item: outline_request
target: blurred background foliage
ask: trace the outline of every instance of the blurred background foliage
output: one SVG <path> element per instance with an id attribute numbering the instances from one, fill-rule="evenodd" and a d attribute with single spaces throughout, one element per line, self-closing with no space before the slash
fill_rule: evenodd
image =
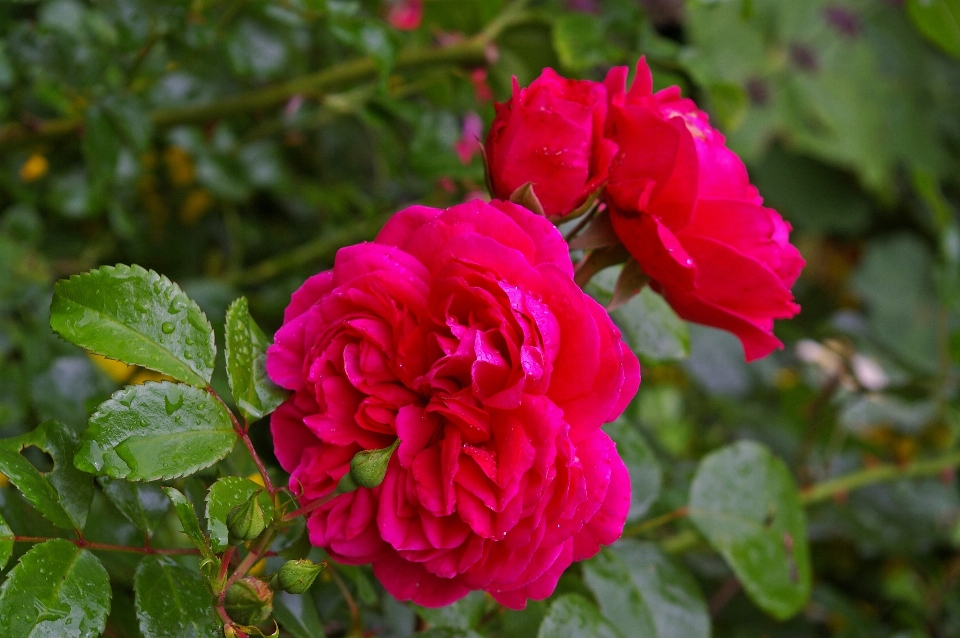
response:
<path id="1" fill-rule="evenodd" d="M 698 638 L 709 613 L 714 637 L 948 637 L 960 635 L 960 493 L 954 471 L 832 493 L 806 510 L 814 573 L 812 598 L 794 618 L 778 623 L 750 601 L 725 563 L 696 539 L 688 520 L 670 513 L 684 505 L 697 462 L 711 451 L 741 438 L 763 442 L 786 464 L 802 487 L 879 463 L 900 466 L 955 450 L 960 432 L 957 368 L 960 363 L 960 4 L 955 0 L 548 0 L 520 5 L 499 0 L 425 0 L 420 27 L 399 32 L 386 19 L 390 3 L 371 0 L 177 0 L 55 0 L 0 3 L 0 436 L 15 436 L 52 417 L 81 430 L 93 408 L 123 383 L 144 380 L 145 373 L 95 360 L 50 334 L 48 310 L 54 280 L 106 263 L 137 263 L 173 278 L 200 304 L 220 333 L 227 303 L 242 293 L 268 334 L 278 326 L 289 295 L 308 275 L 329 266 L 338 246 L 370 238 L 390 213 L 412 202 L 445 207 L 485 189 L 477 137 L 493 117 L 493 100 L 509 97 L 512 76 L 525 86 L 548 65 L 568 76 L 601 79 L 607 68 L 648 56 L 658 88 L 677 83 L 706 110 L 744 160 L 767 202 L 787 218 L 808 265 L 795 290 L 804 312 L 776 328 L 788 348 L 748 367 L 733 336 L 681 322 L 648 290 L 616 316 L 644 364 L 643 386 L 625 416 L 610 428 L 630 466 L 635 495 L 627 534 L 660 545 L 626 543 L 636 583 L 652 568 L 664 582 L 639 584 L 648 626 L 639 636 Z M 572 567 L 557 590 L 566 607 L 534 602 L 523 612 L 505 612 L 479 594 L 445 610 L 416 610 L 390 599 L 365 568 L 336 567 L 303 599 L 280 594 L 276 611 L 286 636 L 361 635 L 402 637 L 427 628 L 431 636 L 572 636 L 632 634 L 595 617 L 601 563 Z M 137 557 L 107 555 L 115 595 L 107 636 L 139 636 L 129 588 Z M 89 539 L 128 543 L 139 534 L 98 491 L 86 534 Z M 12 489 L 0 489 L 0 512 L 18 534 L 57 535 Z M 154 503 L 158 538 L 183 545 L 168 507 Z M 230 474 L 254 471 L 238 452 L 222 463 Z M 192 497 L 221 470 L 214 469 L 182 488 Z M 257 446 L 270 456 L 266 426 L 256 427 Z M 561 611 L 579 619 L 555 634 Z M 604 296 L 602 276 L 593 293 Z"/>

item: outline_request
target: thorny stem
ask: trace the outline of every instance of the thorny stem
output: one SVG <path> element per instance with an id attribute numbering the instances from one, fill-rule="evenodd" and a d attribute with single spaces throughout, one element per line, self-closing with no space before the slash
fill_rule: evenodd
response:
<path id="1" fill-rule="evenodd" d="M 104 551 L 109 551 L 125 553 L 165 555 L 193 555 L 201 553 L 197 548 L 154 548 L 147 545 L 141 547 L 111 544 L 88 541 L 81 538 L 75 539 L 63 538 L 60 540 L 66 540 L 80 548 Z M 43 543 L 56 537 L 46 537 L 14 535 L 12 536 L 0 536 L 0 540 L 11 540 L 15 542 L 30 543 Z"/>
<path id="2" fill-rule="evenodd" d="M 311 512 L 341 494 L 336 489 L 333 492 L 283 516 L 281 520 L 285 521 L 289 521 L 305 515 Z"/>
<path id="3" fill-rule="evenodd" d="M 235 432 L 245 445 L 255 464 L 262 479 L 265 490 L 272 495 L 276 493 L 278 489 L 273 486 L 268 474 L 265 466 L 256 451 L 248 434 L 247 428 L 243 427 L 230 409 L 226 405 L 216 392 L 211 388 L 207 388 L 207 392 L 213 396 L 224 408 L 230 416 Z"/>

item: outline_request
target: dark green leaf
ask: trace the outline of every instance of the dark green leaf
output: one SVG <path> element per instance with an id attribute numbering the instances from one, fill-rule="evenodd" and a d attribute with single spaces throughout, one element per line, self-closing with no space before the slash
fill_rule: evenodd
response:
<path id="1" fill-rule="evenodd" d="M 2 517 L 0 517 L 0 570 L 2 570 L 6 565 L 12 553 L 14 543 L 13 538 L 13 532 Z"/>
<path id="2" fill-rule="evenodd" d="M 538 631 L 538 638 L 625 638 L 619 631 L 605 619 L 595 605 L 579 594 L 566 594 L 556 599 L 552 604 Z M 638 635 L 631 632 L 630 636 Z"/>
<path id="3" fill-rule="evenodd" d="M 7 638 L 36 637 L 79 638 L 99 636 L 104 629 L 110 606 L 111 593 L 108 574 L 97 558 L 87 550 L 82 550 L 66 540 L 54 539 L 37 545 L 24 555 L 8 576 L 0 592 L 0 634 Z"/>
<path id="4" fill-rule="evenodd" d="M 664 555 L 656 545 L 624 539 L 607 549 L 583 565 L 584 580 L 596 596 L 604 616 L 626 636 L 642 636 L 646 638 L 708 638 L 710 634 L 710 618 L 698 587 L 691 575 Z"/>
<path id="5" fill-rule="evenodd" d="M 916 28 L 928 39 L 939 46 L 942 50 L 956 57 L 960 57 L 960 0 L 907 0 L 907 11 Z"/>
<path id="6" fill-rule="evenodd" d="M 446 606 L 438 608 L 427 608 L 415 606 L 416 612 L 432 627 L 444 627 L 467 630 L 476 627 L 483 614 L 487 599 L 483 592 L 474 591 L 458 601 Z"/>
<path id="7" fill-rule="evenodd" d="M 811 588 L 811 570 L 804 514 L 796 485 L 785 465 L 764 447 L 754 442 L 745 441 L 724 448 L 705 457 L 697 471 L 690 489 L 690 518 L 714 548 L 724 556 L 755 603 L 778 619 L 787 619 L 803 607 L 809 597 Z"/>
<path id="8" fill-rule="evenodd" d="M 267 375 L 265 365 L 268 340 L 250 315 L 246 297 L 241 297 L 231 304 L 226 313 L 225 346 L 226 365 L 231 391 L 238 406 L 248 422 L 257 420 L 270 413 L 280 405 L 286 396 L 286 392 L 274 384 Z"/>
<path id="9" fill-rule="evenodd" d="M 170 487 L 164 487 L 163 490 L 174 505 L 184 533 L 194 544 L 200 550 L 204 557 L 208 559 L 213 557 L 209 546 L 207 540 L 202 531 L 195 511 L 192 505 L 182 493 L 175 489 Z"/>
<path id="10" fill-rule="evenodd" d="M 192 386 L 167 382 L 151 383 L 124 388 L 98 407 L 82 437 L 76 459 L 77 467 L 87 472 L 118 478 L 147 481 L 181 477 L 213 464 L 228 454 L 233 447 L 237 437 L 228 409 L 208 392 Z"/>
<path id="11" fill-rule="evenodd" d="M 648 286 L 622 306 L 612 313 L 612 317 L 623 332 L 626 340 L 636 354 L 643 359 L 656 362 L 685 359 L 690 354 L 690 339 L 687 324 L 679 318 L 666 301 Z"/>
<path id="12" fill-rule="evenodd" d="M 325 632 L 312 597 L 307 594 L 302 595 L 292 594 L 282 591 L 277 591 L 274 596 L 274 615 L 282 628 L 297 638 L 325 638 Z"/>
<path id="13" fill-rule="evenodd" d="M 553 23 L 553 45 L 563 66 L 572 70 L 583 70 L 609 61 L 613 52 L 599 17 L 586 13 L 563 13 Z"/>
<path id="14" fill-rule="evenodd" d="M 140 621 L 140 629 L 145 638 L 217 638 L 222 635 L 219 631 L 211 596 L 205 589 L 196 574 L 166 557 L 152 555 L 144 557 L 136 571 L 134 584 L 137 615 Z"/>
<path id="15" fill-rule="evenodd" d="M 206 514 L 211 545 L 214 552 L 220 552 L 228 546 L 228 530 L 226 522 L 227 516 L 233 508 L 247 501 L 255 493 L 260 492 L 258 500 L 266 521 L 272 520 L 274 513 L 272 498 L 260 485 L 248 479 L 234 476 L 218 479 L 209 489 L 206 500 Z"/>
<path id="16" fill-rule="evenodd" d="M 126 518 L 138 528 L 150 536 L 162 520 L 169 509 L 170 502 L 158 485 L 150 483 L 133 483 L 120 479 L 111 479 L 107 477 L 99 477 L 98 481 L 105 495 L 110 501 L 121 513 Z"/>
<path id="17" fill-rule="evenodd" d="M 604 426 L 605 430 L 616 443 L 618 453 L 623 460 L 629 473 L 631 482 L 631 505 L 626 520 L 632 520 L 642 516 L 659 496 L 662 484 L 662 471 L 659 463 L 643 436 L 636 427 L 624 420 L 619 420 Z"/>
<path id="18" fill-rule="evenodd" d="M 58 422 L 48 421 L 26 434 L 0 442 L 0 471 L 22 492 L 26 499 L 54 524 L 65 529 L 83 529 L 94 491 L 92 478 L 74 467 L 74 455 L 77 449 L 77 438 L 73 431 Z M 30 445 L 38 448 L 51 456 L 54 463 L 53 470 L 44 474 L 39 471 L 19 452 Z"/>
<path id="19" fill-rule="evenodd" d="M 57 282 L 51 307 L 51 327 L 62 337 L 93 352 L 131 364 L 140 365 L 196 386 L 205 387 L 209 384 L 214 365 L 215 349 L 213 330 L 198 306 L 185 295 L 177 285 L 156 273 L 137 266 L 116 265 L 104 267 Z"/>

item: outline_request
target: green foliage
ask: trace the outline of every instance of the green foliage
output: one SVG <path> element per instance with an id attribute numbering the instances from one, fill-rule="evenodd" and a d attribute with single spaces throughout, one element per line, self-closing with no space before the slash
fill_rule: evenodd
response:
<path id="1" fill-rule="evenodd" d="M 210 542 L 214 552 L 220 552 L 228 546 L 229 534 L 227 524 L 227 517 L 234 508 L 248 501 L 254 494 L 258 494 L 258 500 L 265 519 L 269 520 L 273 518 L 274 509 L 272 500 L 268 494 L 262 491 L 262 487 L 250 480 L 240 477 L 227 476 L 220 479 L 211 486 L 207 494 L 206 503 L 206 512 L 207 524 L 210 536 Z"/>
<path id="2" fill-rule="evenodd" d="M 124 480 L 113 479 L 102 476 L 96 479 L 104 494 L 123 516 L 127 518 L 132 524 L 149 536 L 153 534 L 158 525 L 163 521 L 169 509 L 170 501 L 158 485 L 151 483 L 131 483 Z"/>
<path id="3" fill-rule="evenodd" d="M 265 364 L 268 340 L 250 315 L 247 298 L 239 298 L 227 308 L 225 330 L 225 351 L 227 372 L 231 391 L 238 407 L 248 422 L 257 420 L 277 408 L 286 396 L 285 392 L 270 381 L 266 373 Z"/>
<path id="4" fill-rule="evenodd" d="M 567 594 L 556 599 L 552 604 L 549 611 L 540 627 L 537 638 L 620 638 L 621 634 L 607 621 L 600 614 L 596 607 L 582 596 L 575 594 Z"/>
<path id="5" fill-rule="evenodd" d="M 136 608 L 140 630 L 145 638 L 179 638 L 183 636 L 195 636 L 199 638 L 215 638 L 220 634 L 210 601 L 210 595 L 204 588 L 196 574 L 168 558 L 157 556 L 145 556 L 137 567 L 134 586 L 136 593 Z"/>

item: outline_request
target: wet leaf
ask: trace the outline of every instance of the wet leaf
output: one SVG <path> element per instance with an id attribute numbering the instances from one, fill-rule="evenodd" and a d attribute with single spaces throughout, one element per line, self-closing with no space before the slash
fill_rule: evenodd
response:
<path id="1" fill-rule="evenodd" d="M 145 638 L 218 638 L 223 634 L 219 631 L 211 596 L 204 588 L 197 574 L 166 557 L 152 555 L 144 557 L 137 569 L 134 582 L 136 608 L 141 630 Z"/>
<path id="2" fill-rule="evenodd" d="M 210 541 L 214 552 L 220 552 L 228 546 L 228 530 L 226 521 L 229 513 L 234 508 L 246 502 L 253 494 L 260 492 L 258 499 L 266 521 L 272 520 L 274 513 L 273 503 L 269 494 L 263 490 L 262 486 L 246 478 L 230 476 L 219 479 L 209 489 L 206 500 L 206 514 L 210 536 Z"/>
<path id="3" fill-rule="evenodd" d="M 287 393 L 272 382 L 267 375 L 265 365 L 267 348 L 269 341 L 250 315 L 247 299 L 242 296 L 231 304 L 226 313 L 226 345 L 225 349 L 227 373 L 232 394 L 239 408 L 248 422 L 256 421 L 275 410 L 284 400 Z"/>

